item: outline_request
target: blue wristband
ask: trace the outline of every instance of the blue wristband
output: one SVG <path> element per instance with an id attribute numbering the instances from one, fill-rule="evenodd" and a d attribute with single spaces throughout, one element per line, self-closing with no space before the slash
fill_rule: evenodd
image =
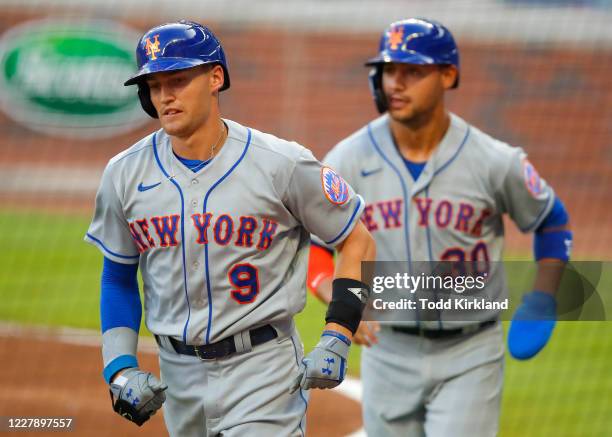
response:
<path id="1" fill-rule="evenodd" d="M 347 339 L 349 338 L 340 333 L 336 331 L 328 330 L 324 330 L 321 336 L 330 336 L 335 337 L 339 339 L 349 346 L 351 345 L 351 340 Z"/>
<path id="2" fill-rule="evenodd" d="M 104 368 L 103 372 L 103 376 L 106 382 L 110 385 L 110 380 L 114 374 L 121 370 L 125 368 L 138 367 L 138 362 L 136 357 L 131 355 L 121 355 L 112 361 Z"/>
<path id="3" fill-rule="evenodd" d="M 567 230 L 558 230 L 549 232 L 543 231 L 537 232 L 534 237 L 534 255 L 536 260 L 547 258 L 559 259 L 563 261 L 569 261 L 573 236 L 571 231 Z"/>

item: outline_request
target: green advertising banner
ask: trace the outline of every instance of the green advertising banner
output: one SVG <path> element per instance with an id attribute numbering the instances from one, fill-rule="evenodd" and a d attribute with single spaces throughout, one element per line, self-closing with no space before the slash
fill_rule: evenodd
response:
<path id="1" fill-rule="evenodd" d="M 8 117 L 30 129 L 55 136 L 72 137 L 107 137 L 131 130 L 146 122 L 134 89 L 123 86 L 123 82 L 135 72 L 134 45 L 138 38 L 138 34 L 112 21 L 93 21 L 77 22 L 44 20 L 23 23 L 7 31 L 0 39 L 0 107 Z"/>

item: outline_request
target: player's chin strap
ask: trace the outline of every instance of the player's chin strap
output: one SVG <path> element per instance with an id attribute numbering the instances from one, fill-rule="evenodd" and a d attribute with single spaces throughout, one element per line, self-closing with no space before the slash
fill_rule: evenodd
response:
<path id="1" fill-rule="evenodd" d="M 370 294 L 370 290 L 367 284 L 353 279 L 345 278 L 336 278 L 332 284 L 332 299 L 329 305 L 325 320 L 328 323 L 337 323 L 345 327 L 355 334 L 359 325 L 365 305 Z"/>

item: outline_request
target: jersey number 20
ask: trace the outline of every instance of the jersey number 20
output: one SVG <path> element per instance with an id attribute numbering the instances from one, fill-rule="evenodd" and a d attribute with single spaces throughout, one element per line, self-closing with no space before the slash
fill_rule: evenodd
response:
<path id="1" fill-rule="evenodd" d="M 489 257 L 487 247 L 485 243 L 481 241 L 476 244 L 470 252 L 458 247 L 447 249 L 440 257 L 441 261 L 449 261 L 456 264 L 457 274 L 466 275 L 467 271 L 468 263 L 471 263 L 470 274 L 483 275 L 487 275 L 489 271 Z"/>
<path id="2" fill-rule="evenodd" d="M 259 292 L 259 287 L 258 270 L 253 265 L 246 263 L 234 265 L 229 271 L 228 276 L 230 282 L 235 289 L 231 289 L 231 295 L 234 300 L 241 304 L 245 304 L 252 303 L 255 299 Z"/>

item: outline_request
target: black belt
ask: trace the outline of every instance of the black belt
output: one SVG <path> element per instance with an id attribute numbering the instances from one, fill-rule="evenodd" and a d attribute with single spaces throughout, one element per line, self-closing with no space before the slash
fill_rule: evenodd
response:
<path id="1" fill-rule="evenodd" d="M 450 329 L 426 329 L 419 327 L 396 326 L 392 327 L 393 331 L 406 334 L 421 336 L 430 339 L 437 339 L 448 338 L 462 334 L 473 333 L 497 323 L 497 320 L 489 320 L 478 324 L 460 328 Z"/>
<path id="2" fill-rule="evenodd" d="M 175 351 L 180 354 L 195 356 L 203 360 L 211 360 L 226 357 L 236 352 L 236 347 L 233 336 L 232 336 L 218 342 L 206 345 L 188 345 L 183 342 L 172 337 L 167 337 Z M 270 325 L 266 325 L 254 329 L 249 332 L 252 346 L 257 346 L 275 338 L 279 335 L 274 328 Z M 155 337 L 158 344 L 161 346 L 160 338 L 156 335 Z"/>

